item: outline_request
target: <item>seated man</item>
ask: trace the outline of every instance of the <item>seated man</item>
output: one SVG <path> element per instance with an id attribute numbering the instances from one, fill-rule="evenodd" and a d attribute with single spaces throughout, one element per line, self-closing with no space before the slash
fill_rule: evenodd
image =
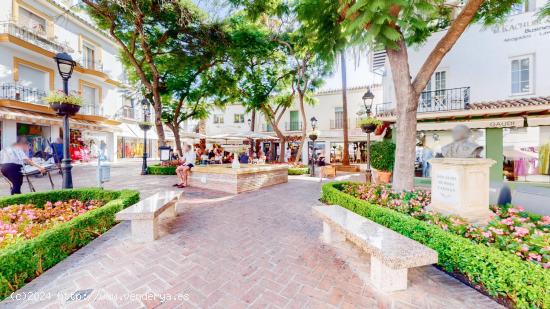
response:
<path id="1" fill-rule="evenodd" d="M 174 186 L 181 188 L 185 188 L 188 184 L 188 177 L 190 172 L 196 161 L 196 154 L 192 150 L 190 145 L 185 145 L 185 151 L 183 155 L 183 161 L 181 165 L 176 168 L 176 173 L 180 182 Z"/>

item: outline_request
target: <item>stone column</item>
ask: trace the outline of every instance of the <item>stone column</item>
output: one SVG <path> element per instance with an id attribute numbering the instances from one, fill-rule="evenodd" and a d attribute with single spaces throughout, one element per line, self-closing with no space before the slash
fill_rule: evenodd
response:
<path id="1" fill-rule="evenodd" d="M 471 222 L 475 223 L 484 222 L 488 220 L 491 213 L 489 209 L 489 168 L 496 163 L 490 159 L 466 158 L 436 158 L 429 161 L 432 165 L 432 201 L 430 208 L 445 215 L 456 215 L 464 218 Z"/>
<path id="2" fill-rule="evenodd" d="M 503 128 L 486 128 L 486 158 L 494 160 L 496 163 L 490 169 L 490 182 L 503 182 L 503 166 L 504 162 L 503 153 Z"/>
<path id="3" fill-rule="evenodd" d="M 16 121 L 14 120 L 3 119 L 1 120 L 2 128 L 2 148 L 5 148 L 10 146 L 14 143 L 16 142 L 17 136 L 17 130 Z"/>

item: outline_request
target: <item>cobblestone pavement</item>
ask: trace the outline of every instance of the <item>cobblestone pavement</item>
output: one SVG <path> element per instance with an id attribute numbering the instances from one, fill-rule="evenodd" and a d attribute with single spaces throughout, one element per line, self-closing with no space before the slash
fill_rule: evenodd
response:
<path id="1" fill-rule="evenodd" d="M 134 243 L 129 237 L 129 224 L 121 223 L 37 278 L 14 294 L 12 298 L 28 298 L 16 301 L 9 298 L 0 304 L 2 308 L 281 308 L 497 308 L 498 304 L 433 267 L 424 267 L 410 271 L 409 290 L 390 294 L 379 293 L 368 283 L 363 283 L 351 269 L 368 267 L 369 258 L 347 243 L 329 247 L 319 240 L 322 224 L 311 212 L 311 206 L 319 205 L 320 183 L 301 177 L 291 178 L 289 183 L 235 196 L 192 188 L 185 189 L 185 205 L 178 209 L 178 217 L 161 221 L 161 239 L 149 244 Z M 136 172 L 134 167 L 114 169 L 114 181 L 107 186 L 119 188 L 129 186 L 140 189 L 144 196 L 159 190 L 166 190 L 173 181 L 173 176 L 130 176 Z M 83 166 L 77 173 L 81 175 L 86 170 Z"/>

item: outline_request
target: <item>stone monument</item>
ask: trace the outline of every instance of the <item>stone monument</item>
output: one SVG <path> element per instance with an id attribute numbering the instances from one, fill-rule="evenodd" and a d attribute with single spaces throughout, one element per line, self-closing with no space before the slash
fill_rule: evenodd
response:
<path id="1" fill-rule="evenodd" d="M 443 158 L 435 158 L 430 160 L 432 167 L 432 194 L 431 209 L 446 215 L 456 215 L 464 218 L 473 223 L 487 222 L 491 213 L 489 209 L 489 169 L 496 161 L 479 157 L 483 147 L 469 140 L 471 135 L 468 127 L 461 125 L 453 128 L 453 142 L 442 148 Z"/>

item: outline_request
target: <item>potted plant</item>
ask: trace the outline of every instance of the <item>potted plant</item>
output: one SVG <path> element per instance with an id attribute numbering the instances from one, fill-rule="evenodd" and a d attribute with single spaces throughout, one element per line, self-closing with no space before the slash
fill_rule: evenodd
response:
<path id="1" fill-rule="evenodd" d="M 154 124 L 151 122 L 145 121 L 141 121 L 143 122 L 139 122 L 139 124 L 138 124 L 140 128 L 141 129 L 145 131 L 150 130 Z"/>
<path id="2" fill-rule="evenodd" d="M 388 183 L 390 182 L 395 160 L 395 144 L 390 141 L 380 141 L 372 144 L 370 150 L 370 161 L 373 168 L 377 170 L 378 181 L 381 183 Z"/>
<path id="3" fill-rule="evenodd" d="M 309 133 L 309 137 L 312 141 L 316 140 L 319 136 L 320 135 L 320 131 L 318 130 L 314 130 Z"/>
<path id="4" fill-rule="evenodd" d="M 82 105 L 83 98 L 75 93 L 74 92 L 68 95 L 66 95 L 63 91 L 59 90 L 58 91 L 50 92 L 47 96 L 43 97 L 45 102 L 49 103 L 51 109 L 55 111 L 57 115 L 64 116 L 66 115 L 71 116 L 75 115 L 80 109 Z"/>
<path id="5" fill-rule="evenodd" d="M 364 133 L 373 133 L 376 129 L 378 126 L 382 125 L 383 122 L 382 121 L 370 116 L 366 118 L 365 118 L 360 121 L 360 126 Z"/>

